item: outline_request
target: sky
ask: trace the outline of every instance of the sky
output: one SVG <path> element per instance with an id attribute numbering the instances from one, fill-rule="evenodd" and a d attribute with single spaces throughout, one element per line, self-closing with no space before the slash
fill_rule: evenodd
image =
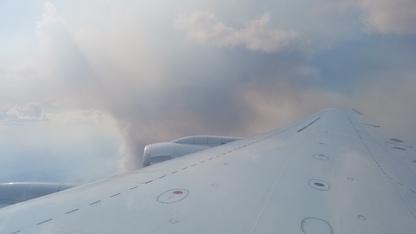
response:
<path id="1" fill-rule="evenodd" d="M 136 169 L 140 163 L 144 145 L 193 134 L 208 134 L 238 136 L 250 136 L 286 125 L 296 120 L 328 107 L 353 107 L 366 114 L 368 118 L 381 124 L 387 132 L 412 143 L 416 143 L 416 91 L 416 0 L 267 0 L 263 1 L 243 0 L 182 0 L 172 1 L 92 0 L 88 1 L 0 0 L 0 166 L 0 182 L 17 181 L 32 181 L 81 183 Z"/>

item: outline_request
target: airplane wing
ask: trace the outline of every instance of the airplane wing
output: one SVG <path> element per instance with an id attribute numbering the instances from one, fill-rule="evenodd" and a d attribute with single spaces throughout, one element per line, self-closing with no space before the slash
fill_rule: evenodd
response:
<path id="1" fill-rule="evenodd" d="M 329 109 L 318 113 L 285 129 L 273 131 L 253 138 L 245 139 L 144 168 L 128 175 L 115 177 L 0 209 L 0 234 L 125 234 L 129 233 L 152 234 L 222 233 L 231 234 L 251 233 L 274 234 L 302 233 L 306 234 L 359 233 L 381 234 L 386 233 L 416 234 L 416 160 L 414 148 L 402 140 L 392 137 L 382 137 L 380 126 L 364 119 L 358 111 L 342 109 Z"/>

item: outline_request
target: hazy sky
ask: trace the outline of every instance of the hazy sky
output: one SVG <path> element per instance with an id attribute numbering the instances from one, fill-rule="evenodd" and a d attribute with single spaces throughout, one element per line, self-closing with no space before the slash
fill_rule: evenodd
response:
<path id="1" fill-rule="evenodd" d="M 140 162 L 142 147 L 146 144 L 192 134 L 209 134 L 247 136 L 284 126 L 290 122 L 326 107 L 349 106 L 359 109 L 372 119 L 383 125 L 389 133 L 416 143 L 416 0 L 238 0 L 118 1 L 114 0 L 28 1 L 0 0 L 0 166 L 0 181 L 18 180 L 81 182 L 132 169 Z"/>

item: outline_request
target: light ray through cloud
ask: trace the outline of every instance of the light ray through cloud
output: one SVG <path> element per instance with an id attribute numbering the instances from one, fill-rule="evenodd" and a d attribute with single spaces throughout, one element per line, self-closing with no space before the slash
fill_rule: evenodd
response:
<path id="1" fill-rule="evenodd" d="M 294 1 L 283 0 L 258 2 L 249 0 L 234 2 L 197 0 L 168 2 L 160 1 L 69 1 L 57 0 L 32 3 L 33 10 L 0 11 L 0 23 L 18 16 L 28 22 L 23 26 L 8 20 L 13 27 L 0 27 L 0 46 L 6 51 L 0 55 L 0 120 L 2 144 L 0 160 L 10 167 L 5 174 L 0 174 L 0 180 L 33 178 L 54 181 L 88 181 L 109 174 L 135 170 L 140 164 L 143 145 L 191 134 L 207 134 L 247 136 L 283 126 L 291 121 L 329 106 L 351 106 L 357 108 L 383 124 L 386 130 L 416 143 L 413 119 L 416 117 L 415 94 L 411 88 L 415 85 L 416 68 L 414 67 L 416 43 L 414 23 L 416 5 L 411 1 L 336 0 Z M 1 2 L 0 9 L 20 10 L 20 2 Z M 21 160 L 29 160 L 27 165 Z"/>

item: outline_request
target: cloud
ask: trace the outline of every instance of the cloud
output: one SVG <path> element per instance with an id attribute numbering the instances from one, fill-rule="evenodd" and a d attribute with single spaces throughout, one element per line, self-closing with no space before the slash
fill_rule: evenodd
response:
<path id="1" fill-rule="evenodd" d="M 58 181 L 72 183 L 80 183 L 90 181 L 116 173 L 118 169 L 119 155 L 121 137 L 118 132 L 116 123 L 112 117 L 104 112 L 93 110 L 73 110 L 42 106 L 38 105 L 11 107 L 6 113 L 6 119 L 0 119 L 0 163 L 2 167 L 0 178 L 0 182 L 19 181 Z"/>
<path id="2" fill-rule="evenodd" d="M 382 33 L 405 34 L 416 34 L 416 2 L 411 0 L 400 0 L 396 1 L 382 0 L 364 0 L 357 3 L 367 12 L 367 23 L 371 29 L 377 32 Z"/>
<path id="3" fill-rule="evenodd" d="M 242 100 L 246 102 L 252 113 L 252 121 L 245 123 L 250 132 L 265 132 L 277 127 L 284 127 L 295 121 L 328 107 L 343 107 L 345 97 L 336 93 L 314 86 L 306 88 L 286 80 L 279 80 L 271 80 L 264 86 L 258 86 L 254 84 L 247 86 L 242 94 Z"/>
<path id="4" fill-rule="evenodd" d="M 220 21 L 215 14 L 206 12 L 194 12 L 191 15 L 177 19 L 177 26 L 188 34 L 190 38 L 200 43 L 209 44 L 221 47 L 228 47 L 243 46 L 249 50 L 269 53 L 278 52 L 282 50 L 287 49 L 298 41 L 300 37 L 299 33 L 292 31 L 288 31 L 276 29 L 270 27 L 270 16 L 267 14 L 262 15 L 261 17 L 248 22 L 247 24 L 240 28 L 231 27 Z"/>
<path id="5" fill-rule="evenodd" d="M 43 31 L 45 27 L 49 27 L 54 24 L 64 24 L 65 20 L 61 17 L 58 11 L 58 10 L 54 4 L 48 1 L 44 3 L 44 12 L 41 17 L 40 20 L 38 20 L 36 25 L 38 30 L 41 32 Z"/>
<path id="6" fill-rule="evenodd" d="M 31 61 L 7 66 L 0 64 L 0 119 L 33 119 L 33 121 L 23 121 L 25 126 L 32 124 L 40 127 L 23 132 L 28 142 L 38 139 L 54 145 L 44 131 L 58 131 L 61 140 L 52 153 L 64 152 L 73 146 L 73 139 L 79 139 L 84 135 L 96 140 L 99 133 L 104 136 L 105 140 L 88 141 L 92 148 L 77 140 L 82 149 L 65 153 L 57 168 L 73 169 L 60 166 L 66 161 L 79 160 L 79 170 L 76 174 L 91 178 L 82 163 L 86 159 L 89 167 L 103 156 L 107 169 L 118 163 L 122 171 L 133 170 L 140 166 L 143 145 L 191 134 L 210 134 L 248 136 L 285 125 L 294 120 L 329 106 L 354 106 L 368 114 L 369 118 L 385 122 L 388 129 L 396 128 L 411 139 L 416 139 L 409 126 L 413 126 L 411 119 L 416 115 L 410 101 L 416 98 L 409 87 L 415 87 L 411 79 L 416 73 L 412 65 L 414 42 L 397 37 L 380 40 L 381 35 L 364 33 L 355 13 L 351 13 L 350 8 L 363 5 L 342 4 L 345 11 L 318 15 L 310 11 L 310 4 L 318 8 L 328 1 L 321 1 L 317 4 L 304 1 L 305 5 L 278 1 L 268 2 L 239 1 L 237 12 L 234 5 L 224 5 L 223 1 L 200 1 L 189 3 L 168 3 L 157 0 L 151 2 L 91 1 L 75 1 L 56 4 L 47 3 L 35 29 L 37 38 L 33 41 L 38 53 L 25 56 Z M 298 49 L 309 38 L 319 45 L 310 54 Z M 109 117 L 113 121 L 95 121 L 100 115 Z M 398 125 L 392 124 L 395 120 L 392 110 L 401 118 Z M 105 151 L 96 150 L 112 144 L 120 144 Z M 187 15 L 178 18 L 178 12 L 194 12 Z M 293 8 L 299 12 L 299 17 L 292 17 Z M 395 95 L 389 91 L 388 86 L 395 87 Z M 85 134 L 80 128 L 90 129 Z M 19 149 L 18 144 L 9 144 Z M 13 140 L 19 143 L 19 136 Z M 36 150 L 39 155 L 45 152 Z M 192 11 L 187 8 L 203 10 Z M 67 139 L 61 135 L 70 135 Z M 41 132 L 43 137 L 36 137 Z"/>
<path id="7" fill-rule="evenodd" d="M 104 6 L 100 3 L 92 4 L 91 9 L 108 9 L 111 14 L 104 10 L 99 12 L 64 16 L 54 7 L 46 7 L 44 21 L 39 28 L 43 43 L 49 50 L 47 65 L 55 71 L 52 79 L 60 80 L 62 96 L 56 102 L 62 105 L 69 99 L 74 108 L 99 110 L 112 116 L 116 121 L 123 140 L 120 153 L 122 171 L 131 170 L 140 165 L 143 146 L 149 143 L 175 138 L 183 135 L 204 133 L 245 136 L 283 126 L 293 120 L 328 106 L 357 105 L 356 97 L 369 98 L 360 95 L 367 92 L 344 94 L 318 86 L 327 78 L 321 72 L 322 66 L 314 64 L 305 54 L 292 49 L 298 47 L 301 39 L 300 33 L 275 29 L 271 25 L 271 14 L 265 14 L 238 27 L 229 26 L 217 18 L 216 14 L 199 11 L 180 18 L 171 13 L 172 18 L 151 17 L 140 14 L 126 14 L 126 12 L 146 12 L 150 6 L 142 5 L 127 8 L 115 2 Z M 226 54 L 208 49 L 196 49 L 192 45 L 184 44 L 181 35 L 187 33 L 193 41 L 218 47 L 243 47 L 250 51 L 259 51 L 264 53 L 231 52 Z M 176 29 L 148 27 L 148 24 L 171 26 L 175 20 Z M 342 78 L 342 73 L 350 73 L 348 63 L 337 75 Z"/>
<path id="8" fill-rule="evenodd" d="M 362 0 L 346 1 L 342 0 L 345 4 L 341 7 L 355 7 L 361 9 L 363 16 L 363 22 L 371 32 L 383 34 L 416 34 L 416 2 L 412 0 L 397 0 L 393 1 L 389 0 Z"/>
<path id="9" fill-rule="evenodd" d="M 11 107 L 7 110 L 2 112 L 0 112 L 0 120 L 7 121 L 12 121 L 16 122 L 21 121 L 41 121 L 46 119 L 45 115 L 44 115 L 42 107 L 40 105 L 33 103 L 28 103 L 28 104 L 21 106 L 16 106 Z"/>
<path id="10" fill-rule="evenodd" d="M 416 94 L 413 88 L 416 84 L 415 73 L 416 75 L 416 70 L 411 71 L 391 72 L 384 72 L 377 74 L 377 80 L 365 80 L 360 83 L 354 96 L 351 98 L 350 103 L 354 103 L 356 107 L 361 109 L 367 116 L 371 120 L 378 122 L 383 128 L 386 133 L 393 137 L 397 135 L 409 142 L 416 144 L 416 136 L 414 133 L 414 129 L 416 129 L 416 123 L 414 120 L 416 116 L 416 110 L 414 100 L 416 100 Z"/>

